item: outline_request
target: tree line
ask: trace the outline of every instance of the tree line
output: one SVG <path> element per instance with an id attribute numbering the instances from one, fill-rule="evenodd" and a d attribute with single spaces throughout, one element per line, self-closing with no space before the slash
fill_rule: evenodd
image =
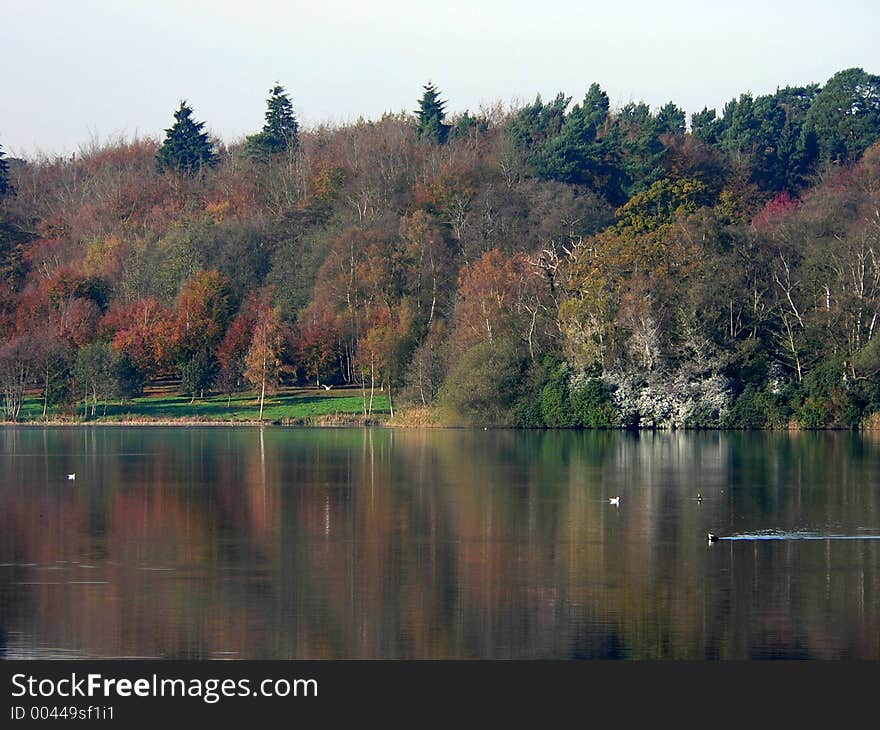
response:
<path id="1" fill-rule="evenodd" d="M 880 350 L 875 335 L 879 306 L 880 77 L 850 68 L 819 84 L 733 98 L 722 110 L 704 109 L 689 118 L 672 101 L 655 110 L 640 102 L 613 109 L 599 84 L 591 84 L 579 104 L 564 94 L 511 109 L 498 105 L 450 116 L 438 87 L 427 83 L 416 110 L 348 124 L 300 129 L 287 91 L 276 83 L 269 92 L 263 129 L 234 144 L 211 138 L 184 100 L 161 141 L 147 138 L 90 145 L 68 158 L 0 159 L 0 379 L 6 419 L 20 419 L 25 394 L 38 392 L 46 417 L 53 409 L 90 418 L 108 401 L 135 398 L 149 382 L 170 381 L 192 399 L 249 390 L 263 399 L 280 383 L 358 386 L 367 412 L 376 388 L 391 396 L 392 408 L 426 409 L 449 420 L 535 427 L 850 427 L 866 423 L 880 408 Z"/>

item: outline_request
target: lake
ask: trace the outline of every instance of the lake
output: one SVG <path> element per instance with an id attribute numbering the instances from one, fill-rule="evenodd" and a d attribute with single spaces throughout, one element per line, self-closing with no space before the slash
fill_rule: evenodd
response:
<path id="1" fill-rule="evenodd" d="M 752 659 L 761 658 L 880 659 L 880 436 L 869 433 L 610 432 L 172 427 L 0 428 L 0 654 L 8 658 L 152 657 L 201 659 L 440 658 Z M 710 545 L 708 529 L 722 537 Z"/>

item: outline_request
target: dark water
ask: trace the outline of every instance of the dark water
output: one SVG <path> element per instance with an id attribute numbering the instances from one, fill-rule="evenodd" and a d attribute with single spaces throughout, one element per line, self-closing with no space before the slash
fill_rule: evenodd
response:
<path id="1" fill-rule="evenodd" d="M 203 428 L 5 428 L 0 433 L 0 648 L 6 657 L 377 658 L 511 657 L 594 658 L 880 658 L 880 440 L 859 434 L 627 433 Z M 723 538 L 710 546 L 705 537 L 709 529 Z M 620 494 L 619 508 L 607 503 Z"/>

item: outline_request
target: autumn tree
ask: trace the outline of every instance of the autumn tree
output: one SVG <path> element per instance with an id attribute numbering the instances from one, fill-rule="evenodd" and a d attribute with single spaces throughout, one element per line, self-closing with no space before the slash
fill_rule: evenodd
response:
<path id="1" fill-rule="evenodd" d="M 174 363 L 175 351 L 175 331 L 176 323 L 170 310 L 154 298 L 147 298 L 127 303 L 118 302 L 112 305 L 99 324 L 99 332 L 111 341 L 114 349 L 126 356 L 134 367 L 147 377 L 155 377 L 168 372 Z"/>
<path id="2" fill-rule="evenodd" d="M 377 308 L 360 343 L 359 361 L 365 378 L 368 374 L 371 385 L 369 402 L 365 402 L 365 414 L 369 415 L 372 411 L 374 389 L 377 379 L 383 391 L 387 388 L 390 410 L 393 418 L 394 414 L 393 391 L 397 386 L 403 375 L 403 369 L 408 361 L 415 343 L 415 326 L 413 306 L 410 300 L 405 299 L 396 307 L 386 306 Z"/>
<path id="3" fill-rule="evenodd" d="M 269 296 L 251 292 L 231 323 L 217 351 L 217 357 L 219 368 L 216 378 L 216 384 L 227 396 L 227 406 L 231 403 L 232 394 L 243 387 L 245 380 L 246 358 L 252 342 L 256 321 L 260 312 L 271 306 Z"/>
<path id="4" fill-rule="evenodd" d="M 329 373 L 340 356 L 340 343 L 343 338 L 337 316 L 317 302 L 313 302 L 301 314 L 298 320 L 298 328 L 297 347 L 299 360 L 306 372 L 307 377 L 314 378 L 316 387 L 320 388 L 322 379 L 327 380 Z"/>
<path id="5" fill-rule="evenodd" d="M 3 391 L 3 411 L 5 419 L 11 421 L 18 420 L 21 415 L 26 390 L 31 384 L 34 373 L 34 344 L 30 337 L 23 336 L 15 336 L 0 344 L 0 385 Z"/>
<path id="6" fill-rule="evenodd" d="M 70 344 L 59 332 L 50 326 L 46 326 L 36 335 L 33 350 L 33 363 L 36 379 L 42 389 L 43 400 L 42 417 L 47 418 L 49 405 L 60 401 L 66 393 L 66 373 L 68 372 L 70 356 Z"/>
<path id="7" fill-rule="evenodd" d="M 461 352 L 478 342 L 503 337 L 522 340 L 534 358 L 538 337 L 537 326 L 542 314 L 550 311 L 551 304 L 545 280 L 524 254 L 506 255 L 494 248 L 472 264 L 462 267 L 459 279 L 459 298 L 455 311 L 454 349 Z"/>
<path id="8" fill-rule="evenodd" d="M 218 271 L 199 271 L 182 289 L 175 304 L 173 334 L 174 348 L 177 354 L 178 367 L 182 380 L 182 391 L 194 400 L 196 396 L 204 397 L 204 392 L 211 386 L 216 370 L 216 350 L 225 333 L 231 311 L 227 283 Z"/>
<path id="9" fill-rule="evenodd" d="M 411 400 L 419 402 L 424 406 L 434 402 L 439 394 L 449 368 L 449 348 L 447 327 L 444 321 L 434 319 L 427 334 L 415 350 L 406 375 L 406 382 Z"/>
<path id="10" fill-rule="evenodd" d="M 244 374 L 250 383 L 260 390 L 260 399 L 259 420 L 262 422 L 266 390 L 273 390 L 279 378 L 284 342 L 281 319 L 276 309 L 271 307 L 263 307 L 256 317 L 251 344 L 246 356 L 246 368 Z"/>

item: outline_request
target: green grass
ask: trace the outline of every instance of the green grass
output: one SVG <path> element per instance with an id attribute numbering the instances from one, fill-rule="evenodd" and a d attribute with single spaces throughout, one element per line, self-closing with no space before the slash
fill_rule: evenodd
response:
<path id="1" fill-rule="evenodd" d="M 104 416 L 103 402 L 98 404 L 96 421 L 152 420 L 160 421 L 180 419 L 239 422 L 259 420 L 259 398 L 250 393 L 234 396 L 228 406 L 226 396 L 214 395 L 191 403 L 189 397 L 168 393 L 160 393 L 137 398 L 124 404 L 109 402 Z M 285 389 L 271 396 L 267 396 L 264 404 L 263 421 L 280 423 L 283 419 L 304 420 L 322 416 L 363 415 L 363 399 L 359 391 L 347 390 L 320 392 L 313 389 Z M 42 420 L 42 402 L 35 398 L 27 398 L 23 406 L 22 420 Z M 377 392 L 373 398 L 373 414 L 389 413 L 388 396 Z M 50 418 L 59 416 L 57 409 L 51 409 Z M 78 416 L 82 417 L 82 403 L 79 403 Z"/>

